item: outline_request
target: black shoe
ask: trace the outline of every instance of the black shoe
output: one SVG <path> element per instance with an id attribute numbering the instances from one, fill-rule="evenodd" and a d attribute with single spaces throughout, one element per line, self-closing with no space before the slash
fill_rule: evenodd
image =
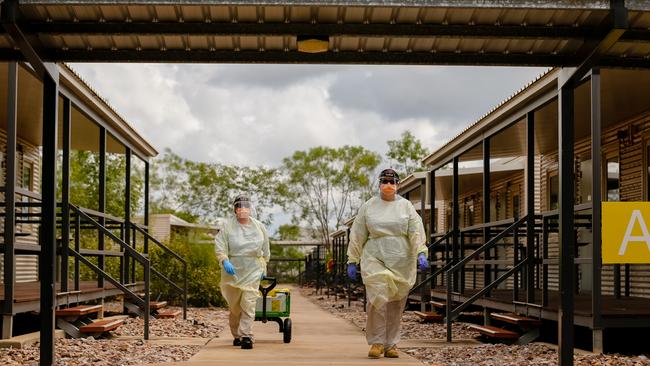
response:
<path id="1" fill-rule="evenodd" d="M 241 349 L 252 349 L 253 347 L 253 343 L 250 337 L 242 337 L 241 340 Z"/>
<path id="2" fill-rule="evenodd" d="M 240 338 L 235 338 L 233 341 L 233 346 L 241 346 L 242 343 Z"/>

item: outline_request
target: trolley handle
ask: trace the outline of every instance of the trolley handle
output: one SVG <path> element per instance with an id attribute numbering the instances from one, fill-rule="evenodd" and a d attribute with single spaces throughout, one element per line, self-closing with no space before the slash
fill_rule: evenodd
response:
<path id="1" fill-rule="evenodd" d="M 267 322 L 266 309 L 267 302 L 266 299 L 269 292 L 271 291 L 276 287 L 277 283 L 277 279 L 274 277 L 268 277 L 264 276 L 260 282 L 259 289 L 262 293 L 263 297 L 262 310 L 262 322 L 265 323 Z M 262 281 L 267 281 L 271 283 L 266 287 L 262 286 Z"/>

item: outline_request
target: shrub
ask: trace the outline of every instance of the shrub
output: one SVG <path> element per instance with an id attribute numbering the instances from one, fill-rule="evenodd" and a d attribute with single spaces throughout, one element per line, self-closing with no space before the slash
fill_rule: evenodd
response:
<path id="1" fill-rule="evenodd" d="M 213 250 L 213 245 L 207 244 L 192 243 L 182 238 L 171 240 L 168 247 L 187 261 L 188 269 L 188 305 L 197 306 L 221 306 L 225 304 L 219 288 L 220 278 L 220 268 Z M 154 244 L 150 244 L 150 255 L 152 267 L 163 273 L 168 278 L 179 286 L 183 286 L 183 268 L 180 262 Z M 164 297 L 167 301 L 172 300 L 178 304 L 182 302 L 182 295 L 157 276 L 152 274 L 152 293 Z"/>

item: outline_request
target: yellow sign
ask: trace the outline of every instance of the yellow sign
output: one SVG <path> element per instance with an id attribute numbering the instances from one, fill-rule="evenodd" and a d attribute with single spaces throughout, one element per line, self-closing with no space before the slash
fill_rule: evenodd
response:
<path id="1" fill-rule="evenodd" d="M 602 260 L 603 264 L 634 264 L 650 263 L 650 233 L 648 227 L 650 220 L 650 202 L 602 202 Z"/>

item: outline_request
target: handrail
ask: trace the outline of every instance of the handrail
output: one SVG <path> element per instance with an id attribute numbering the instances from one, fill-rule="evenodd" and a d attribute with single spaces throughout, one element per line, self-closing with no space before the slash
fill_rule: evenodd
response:
<path id="1" fill-rule="evenodd" d="M 479 291 L 457 307 L 453 307 L 452 299 L 453 283 L 452 276 L 461 269 L 466 264 L 483 252 L 493 246 L 504 237 L 518 228 L 530 218 L 526 215 L 492 238 L 486 243 L 464 258 L 449 269 L 446 273 L 446 286 L 447 284 L 446 298 L 447 304 L 445 321 L 446 323 L 447 339 L 448 343 L 452 341 L 452 334 L 451 323 L 460 313 L 463 310 L 473 303 L 479 298 L 483 296 L 500 283 L 521 269 L 523 265 L 529 263 L 530 258 L 523 259 L 513 267 L 490 283 L 486 285 Z M 531 219 L 535 219 L 534 215 Z"/>
<path id="2" fill-rule="evenodd" d="M 448 317 L 451 316 L 450 320 L 453 320 L 466 308 L 478 299 L 498 285 L 517 271 L 520 270 L 523 265 L 526 264 L 527 260 L 523 258 L 517 265 L 513 267 L 476 293 L 467 300 L 450 311 L 450 315 L 448 312 Z M 448 279 L 447 288 L 447 304 L 451 304 L 451 300 L 452 292 L 450 288 L 452 284 L 449 277 Z"/>
<path id="3" fill-rule="evenodd" d="M 41 195 L 37 193 L 21 187 L 16 186 L 14 189 L 14 193 L 20 195 L 28 197 L 36 200 L 41 201 L 42 199 Z M 0 192 L 6 192 L 6 186 L 0 186 Z"/>
<path id="4" fill-rule="evenodd" d="M 81 262 L 87 266 L 97 274 L 104 277 L 109 282 L 119 289 L 133 298 L 137 305 L 144 306 L 145 304 L 145 300 L 141 298 L 122 284 L 117 280 L 112 277 L 111 275 L 104 271 L 84 257 L 81 253 L 78 252 L 73 249 L 69 249 L 69 253 L 71 253 L 74 257 L 78 258 Z"/>
<path id="5" fill-rule="evenodd" d="M 457 263 L 449 269 L 449 272 L 456 272 L 467 263 L 475 257 L 491 247 L 496 244 L 496 242 L 500 240 L 527 220 L 527 216 L 525 216 L 518 220 L 501 232 L 470 254 Z"/>
<path id="6" fill-rule="evenodd" d="M 503 226 L 511 224 L 515 222 L 515 218 L 509 218 L 507 219 L 485 223 L 478 224 L 460 229 L 460 232 L 467 232 L 479 230 L 486 228 L 490 228 L 494 227 Z"/>
<path id="7" fill-rule="evenodd" d="M 188 270 L 187 261 L 157 239 L 148 233 L 148 231 L 144 229 L 139 225 L 135 223 L 130 223 L 130 226 L 134 228 L 134 230 L 140 232 L 147 239 L 151 241 L 179 261 L 180 261 L 183 268 L 183 286 L 182 288 L 151 266 L 152 272 L 170 285 L 172 285 L 183 297 L 183 319 L 186 320 L 187 316 L 188 280 Z M 135 233 L 133 239 L 135 241 Z"/>
<path id="8" fill-rule="evenodd" d="M 154 237 L 150 235 L 147 231 L 143 229 L 138 225 L 134 223 L 130 223 L 130 226 L 134 228 L 156 244 L 160 247 L 167 253 L 173 256 L 184 264 L 186 264 L 186 260 L 173 251 Z"/>
<path id="9" fill-rule="evenodd" d="M 103 226 L 93 219 L 87 214 L 79 208 L 71 204 L 70 203 L 70 208 L 80 216 L 97 228 L 123 248 L 130 255 L 139 262 L 143 265 L 147 265 L 149 261 L 142 254 L 138 252 L 115 235 Z"/>
<path id="10" fill-rule="evenodd" d="M 443 241 L 449 238 L 449 236 L 451 236 L 454 231 L 455 230 L 450 230 L 441 237 L 431 244 L 426 247 L 429 249 L 430 249 L 433 247 L 438 245 Z"/>
<path id="11" fill-rule="evenodd" d="M 100 268 L 89 261 L 78 252 L 70 248 L 66 244 L 65 248 L 79 261 L 83 263 L 100 276 L 107 280 L 119 289 L 133 298 L 139 305 L 143 307 L 144 327 L 144 339 L 148 341 L 149 337 L 150 296 L 150 261 L 135 250 L 103 226 L 94 220 L 79 208 L 71 204 L 68 204 L 69 209 L 77 214 L 77 224 L 79 224 L 82 218 L 89 222 L 99 230 L 113 240 L 136 260 L 142 264 L 144 268 L 144 278 L 145 294 L 144 299 L 142 299 Z M 75 235 L 79 235 L 78 230 Z"/>
<path id="12" fill-rule="evenodd" d="M 573 206 L 574 212 L 576 212 L 588 210 L 592 208 L 592 204 L 593 203 L 589 202 L 587 203 L 579 204 Z M 546 217 L 559 216 L 559 209 L 555 209 L 555 210 L 546 211 L 541 213 L 541 217 Z"/>
<path id="13" fill-rule="evenodd" d="M 183 293 L 183 289 L 181 288 L 167 277 L 163 274 L 154 268 L 152 266 L 150 269 L 152 273 L 156 274 L 158 276 L 167 283 L 171 286 L 176 290 L 181 293 Z"/>
<path id="14" fill-rule="evenodd" d="M 88 216 L 100 217 L 106 219 L 108 219 L 115 222 L 123 223 L 125 221 L 124 220 L 115 216 L 109 214 L 83 207 L 78 207 L 71 204 L 70 203 L 70 207 L 75 207 L 77 211 L 82 212 Z"/>
<path id="15" fill-rule="evenodd" d="M 409 295 L 413 293 L 419 289 L 426 283 L 430 282 L 443 272 L 447 270 L 452 263 L 453 262 L 449 262 L 442 267 L 437 270 L 432 274 L 425 278 L 424 280 L 417 284 L 409 291 Z"/>

